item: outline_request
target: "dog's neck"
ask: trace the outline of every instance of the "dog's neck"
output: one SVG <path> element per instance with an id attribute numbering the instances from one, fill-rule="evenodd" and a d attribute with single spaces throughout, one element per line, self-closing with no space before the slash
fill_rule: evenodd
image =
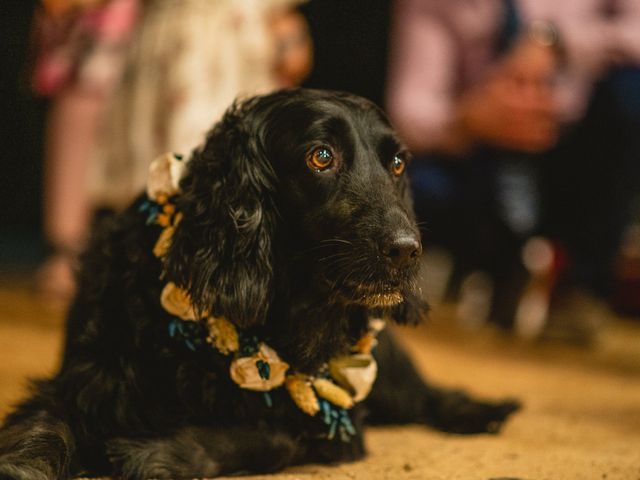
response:
<path id="1" fill-rule="evenodd" d="M 298 266 L 289 266 L 286 271 L 276 272 L 276 294 L 267 319 L 267 329 L 270 333 L 270 341 L 280 354 L 298 370 L 309 373 L 314 372 L 332 358 L 348 352 L 353 345 L 367 329 L 369 314 L 363 306 L 348 305 L 339 299 L 327 283 L 320 280 L 318 272 L 301 270 Z"/>

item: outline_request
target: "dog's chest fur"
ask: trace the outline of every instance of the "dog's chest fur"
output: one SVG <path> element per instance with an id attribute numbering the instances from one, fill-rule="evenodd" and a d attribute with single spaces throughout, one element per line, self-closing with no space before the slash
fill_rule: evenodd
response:
<path id="1" fill-rule="evenodd" d="M 101 367 L 99 360 L 91 368 L 102 369 L 101 382 L 88 382 L 69 408 L 103 411 L 102 424 L 84 425 L 89 434 L 99 435 L 106 430 L 162 430 L 185 424 L 262 426 L 289 432 L 299 438 L 318 439 L 326 436 L 327 428 L 321 421 L 300 411 L 283 388 L 270 391 L 271 401 L 267 402 L 262 393 L 240 389 L 229 377 L 229 358 L 214 349 L 190 350 L 184 343 L 169 336 L 166 328 L 172 317 L 160 307 L 159 299 L 164 281 L 161 261 L 153 256 L 152 250 L 159 233 L 157 226 L 146 226 L 137 202 L 122 216 L 112 220 L 94 240 L 92 251 L 102 252 L 102 258 L 93 256 L 110 287 L 109 291 L 93 292 L 88 278 L 81 290 L 69 320 L 68 337 L 69 354 L 75 356 L 88 352 L 104 351 L 105 365 L 115 356 L 134 357 L 126 372 Z M 276 289 L 275 297 L 263 330 L 269 332 L 268 341 L 293 366 L 303 371 L 312 372 L 334 355 L 349 349 L 365 328 L 367 319 L 362 309 L 332 305 L 328 298 L 323 303 L 317 293 L 301 288 L 293 292 Z M 78 381 L 73 366 L 61 372 L 59 382 Z M 362 417 L 357 405 L 351 414 L 355 420 Z M 94 294 L 103 298 L 96 305 Z M 354 422 L 360 436 L 359 422 Z M 90 275 L 90 264 L 84 273 Z"/>

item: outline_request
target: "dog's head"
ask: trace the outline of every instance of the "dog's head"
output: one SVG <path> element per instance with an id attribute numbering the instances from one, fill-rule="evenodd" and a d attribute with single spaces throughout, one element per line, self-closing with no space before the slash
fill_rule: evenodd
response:
<path id="1" fill-rule="evenodd" d="M 359 305 L 372 309 L 387 309 L 400 321 L 406 321 L 413 296 L 421 247 L 419 233 L 415 224 L 405 170 L 409 157 L 381 110 L 366 100 L 347 94 L 298 89 L 253 98 L 233 106 L 209 134 L 204 147 L 195 152 L 181 185 L 183 192 L 177 204 L 183 216 L 164 264 L 169 278 L 188 289 L 197 307 L 224 315 L 243 327 L 263 323 L 271 303 L 277 275 L 287 275 L 293 290 L 313 289 L 325 296 L 327 302 Z"/>

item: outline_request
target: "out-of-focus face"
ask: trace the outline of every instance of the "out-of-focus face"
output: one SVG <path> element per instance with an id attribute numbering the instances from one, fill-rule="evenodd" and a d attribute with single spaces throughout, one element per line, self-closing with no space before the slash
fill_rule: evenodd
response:
<path id="1" fill-rule="evenodd" d="M 275 13 L 271 22 L 271 31 L 274 38 L 275 48 L 275 76 L 279 87 L 286 88 L 298 85 L 309 75 L 313 64 L 313 46 L 306 21 L 302 15 L 294 10 Z"/>

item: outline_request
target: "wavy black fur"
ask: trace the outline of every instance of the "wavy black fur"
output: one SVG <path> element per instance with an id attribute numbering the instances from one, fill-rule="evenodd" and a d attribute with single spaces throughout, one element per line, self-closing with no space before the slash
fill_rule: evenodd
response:
<path id="1" fill-rule="evenodd" d="M 193 352 L 167 335 L 168 315 L 158 303 L 162 285 L 169 279 L 188 289 L 198 308 L 226 316 L 242 328 L 254 328 L 297 370 L 312 372 L 334 355 L 345 351 L 362 333 L 370 315 L 384 315 L 402 323 L 417 323 L 424 308 L 415 289 L 419 244 L 406 177 L 393 175 L 391 163 L 396 155 L 407 162 L 406 154 L 381 111 L 363 99 L 335 92 L 292 90 L 250 99 L 232 107 L 209 134 L 203 147 L 193 153 L 177 204 L 183 216 L 163 265 L 151 252 L 160 228 L 146 225 L 139 207 L 144 197 L 97 230 L 83 261 L 77 296 L 70 310 L 62 366 L 53 378 L 33 384 L 33 394 L 10 415 L 0 431 L 0 479 L 40 480 L 69 478 L 74 475 L 112 474 L 126 478 L 191 478 L 243 472 L 271 472 L 296 463 L 352 461 L 364 455 L 362 428 L 366 410 L 371 421 L 382 423 L 422 422 L 447 431 L 465 433 L 495 431 L 517 406 L 514 402 L 477 402 L 462 393 L 427 386 L 387 333 L 382 335 L 376 352 L 380 373 L 370 397 L 350 412 L 358 433 L 348 442 L 327 439 L 324 423 L 301 412 L 282 389 L 272 391 L 273 407 L 267 407 L 261 394 L 239 389 L 228 377 L 228 359 L 208 348 Z M 322 173 L 311 169 L 304 159 L 318 147 L 332 149 L 335 165 Z M 403 257 L 397 239 L 415 246 Z"/>

